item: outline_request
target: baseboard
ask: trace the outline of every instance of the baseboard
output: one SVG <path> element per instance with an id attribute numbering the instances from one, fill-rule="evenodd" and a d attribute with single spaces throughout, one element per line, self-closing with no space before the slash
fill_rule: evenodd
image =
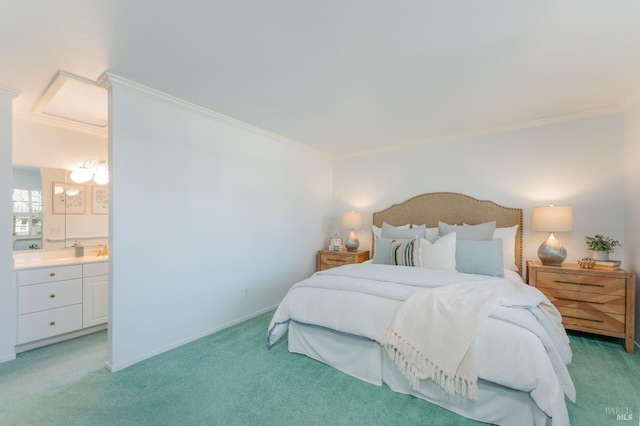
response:
<path id="1" fill-rule="evenodd" d="M 107 324 L 105 323 L 64 334 L 55 336 L 48 338 L 15 346 L 15 352 L 20 353 L 29 350 L 48 345 L 89 334 L 99 331 L 107 329 Z"/>
<path id="2" fill-rule="evenodd" d="M 267 312 L 276 309 L 278 305 L 274 305 L 262 309 L 253 313 L 244 316 L 201 333 L 189 337 L 158 349 L 128 360 L 114 364 L 105 361 L 105 368 L 110 372 L 115 373 L 142 361 L 192 342 L 248 320 Z"/>
<path id="3" fill-rule="evenodd" d="M 14 360 L 16 359 L 16 353 L 14 352 L 13 354 L 9 354 L 4 356 L 1 358 L 0 359 L 0 363 L 1 363 Z"/>

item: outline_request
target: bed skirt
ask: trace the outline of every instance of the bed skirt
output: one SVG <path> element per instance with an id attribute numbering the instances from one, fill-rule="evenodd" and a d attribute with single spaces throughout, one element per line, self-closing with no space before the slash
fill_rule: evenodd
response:
<path id="1" fill-rule="evenodd" d="M 414 390 L 409 382 L 401 373 L 378 342 L 335 333 L 329 330 L 290 321 L 288 337 L 288 348 L 290 352 L 302 354 L 326 364 L 344 373 L 374 385 L 380 386 L 384 383 L 395 392 L 412 395 L 435 404 L 465 417 L 488 423 L 503 425 L 529 425 L 542 426 L 551 424 L 551 420 L 539 408 L 527 393 L 478 379 L 478 401 L 473 401 L 459 395 L 452 396 L 445 393 L 434 381 L 422 380 L 418 391 Z"/>

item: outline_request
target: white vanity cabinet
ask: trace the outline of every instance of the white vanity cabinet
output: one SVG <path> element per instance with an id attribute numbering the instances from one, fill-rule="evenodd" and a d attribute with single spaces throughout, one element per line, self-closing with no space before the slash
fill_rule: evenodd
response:
<path id="1" fill-rule="evenodd" d="M 104 329 L 108 320 L 108 262 L 106 261 L 78 263 L 68 265 L 38 266 L 16 269 L 15 277 L 17 288 L 17 314 L 18 312 L 16 351 L 19 352 L 81 335 Z"/>
<path id="2" fill-rule="evenodd" d="M 101 262 L 99 263 L 88 263 L 83 265 L 83 294 L 82 301 L 83 305 L 82 326 L 85 328 L 106 323 L 108 319 L 108 262 Z"/>
<path id="3" fill-rule="evenodd" d="M 82 265 L 70 265 L 21 270 L 17 272 L 18 296 L 18 324 L 17 343 L 21 344 L 77 330 L 82 328 Z"/>

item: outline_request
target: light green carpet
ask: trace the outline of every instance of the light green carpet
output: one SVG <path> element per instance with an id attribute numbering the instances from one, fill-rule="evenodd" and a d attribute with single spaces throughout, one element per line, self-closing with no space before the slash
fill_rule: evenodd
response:
<path id="1" fill-rule="evenodd" d="M 266 351 L 266 329 L 272 313 L 267 313 L 253 319 L 113 374 L 103 368 L 106 357 L 106 331 L 19 354 L 17 359 L 0 365 L 0 425 L 343 425 L 462 425 L 479 424 L 421 400 L 362 382 L 306 357 L 288 353 L 285 341 Z M 578 404 L 568 403 L 573 425 L 639 424 L 640 396 L 640 355 L 627 355 L 619 343 L 572 336 L 574 360 L 570 368 L 578 393 Z M 631 410 L 634 420 L 629 422 L 617 420 L 610 412 L 612 408 Z"/>

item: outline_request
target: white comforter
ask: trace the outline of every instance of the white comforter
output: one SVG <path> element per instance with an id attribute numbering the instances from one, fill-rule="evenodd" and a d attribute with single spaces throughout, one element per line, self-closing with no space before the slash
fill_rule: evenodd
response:
<path id="1" fill-rule="evenodd" d="M 382 343 L 384 331 L 391 317 L 406 298 L 419 290 L 473 281 L 480 282 L 497 279 L 492 277 L 418 268 L 370 264 L 354 264 L 319 272 L 293 286 L 277 309 L 269 327 L 268 337 L 270 346 L 276 343 L 287 331 L 289 321 L 312 325 Z M 563 382 L 566 389 L 568 377 L 559 378 L 541 340 L 530 331 L 502 319 L 489 317 L 479 329 L 476 342 L 478 378 L 529 393 L 540 409 L 550 417 L 555 425 L 568 425 L 569 421 L 564 397 Z M 562 345 L 562 339 L 549 336 L 555 343 Z M 568 346 L 558 350 L 571 354 Z"/>

